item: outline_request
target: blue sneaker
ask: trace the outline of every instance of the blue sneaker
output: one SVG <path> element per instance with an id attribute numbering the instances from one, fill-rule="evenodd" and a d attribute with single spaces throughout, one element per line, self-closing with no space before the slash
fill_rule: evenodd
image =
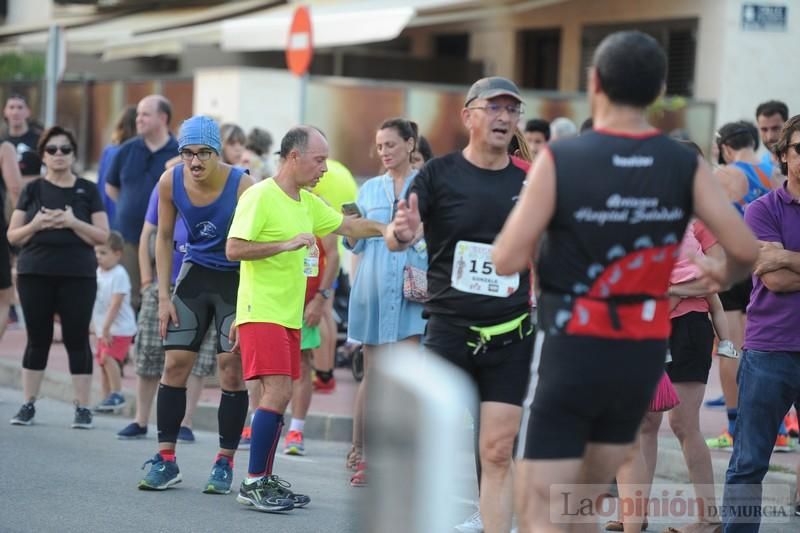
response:
<path id="1" fill-rule="evenodd" d="M 229 494 L 232 482 L 233 473 L 231 465 L 228 458 L 224 456 L 220 456 L 215 463 L 212 468 L 206 487 L 203 492 L 207 494 Z"/>
<path id="2" fill-rule="evenodd" d="M 165 490 L 174 485 L 181 482 L 182 478 L 176 462 L 164 460 L 162 456 L 157 453 L 154 457 L 143 464 L 142 469 L 148 464 L 152 464 L 150 471 L 147 474 L 138 484 L 138 488 L 142 490 Z"/>
<path id="3" fill-rule="evenodd" d="M 181 426 L 178 433 L 177 440 L 184 443 L 192 443 L 196 440 L 194 435 L 192 429 L 186 426 Z"/>
<path id="4" fill-rule="evenodd" d="M 123 408 L 126 404 L 126 400 L 122 394 L 115 392 L 111 392 L 108 397 L 92 409 L 97 413 L 117 412 Z"/>
<path id="5" fill-rule="evenodd" d="M 122 440 L 131 439 L 146 438 L 148 429 L 147 426 L 141 426 L 136 423 L 137 422 L 133 422 L 121 430 L 117 434 L 117 438 Z"/>
<path id="6" fill-rule="evenodd" d="M 711 399 L 704 402 L 704 406 L 708 408 L 725 408 L 725 399 L 723 394 L 717 398 Z"/>

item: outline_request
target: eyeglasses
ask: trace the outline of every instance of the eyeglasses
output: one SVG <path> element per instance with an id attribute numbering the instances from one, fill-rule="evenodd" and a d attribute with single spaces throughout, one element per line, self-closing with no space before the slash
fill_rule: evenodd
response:
<path id="1" fill-rule="evenodd" d="M 800 143 L 795 143 L 793 144 L 789 144 L 787 147 L 787 152 L 788 150 L 788 149 L 793 148 L 797 155 L 800 155 Z"/>
<path id="2" fill-rule="evenodd" d="M 52 155 L 56 155 L 60 151 L 64 155 L 70 155 L 73 151 L 73 147 L 70 145 L 63 145 L 59 146 L 53 145 L 47 145 L 44 150 L 47 154 Z"/>
<path id="3" fill-rule="evenodd" d="M 209 150 L 202 150 L 198 152 L 194 152 L 189 150 L 182 150 L 180 153 L 180 158 L 186 161 L 191 161 L 195 156 L 201 161 L 206 161 L 210 159 L 214 152 Z"/>
<path id="4" fill-rule="evenodd" d="M 524 112 L 522 105 L 510 105 L 512 104 L 504 105 L 490 102 L 483 106 L 477 106 L 467 107 L 467 109 L 482 109 L 490 116 L 494 117 L 499 116 L 504 109 L 511 117 L 516 117 L 521 116 Z"/>

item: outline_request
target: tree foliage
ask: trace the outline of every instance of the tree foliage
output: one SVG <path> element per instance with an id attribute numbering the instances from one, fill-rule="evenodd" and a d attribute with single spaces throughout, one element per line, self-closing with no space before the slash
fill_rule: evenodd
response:
<path id="1" fill-rule="evenodd" d="M 28 53 L 21 54 L 13 53 L 7 53 L 5 54 L 0 54 L 0 81 L 27 81 L 44 79 L 45 75 L 46 61 L 44 55 Z"/>

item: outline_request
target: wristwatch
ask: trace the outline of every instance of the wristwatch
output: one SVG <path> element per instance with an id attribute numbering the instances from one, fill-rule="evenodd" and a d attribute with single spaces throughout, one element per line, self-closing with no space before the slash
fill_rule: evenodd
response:
<path id="1" fill-rule="evenodd" d="M 333 292 L 332 289 L 320 289 L 317 292 L 326 300 L 331 298 Z"/>

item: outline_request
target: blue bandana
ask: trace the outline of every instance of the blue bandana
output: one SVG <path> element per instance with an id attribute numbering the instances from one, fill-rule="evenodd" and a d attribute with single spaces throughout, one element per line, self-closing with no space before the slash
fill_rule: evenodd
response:
<path id="1" fill-rule="evenodd" d="M 222 155 L 220 130 L 216 122 L 211 117 L 200 115 L 196 115 L 184 121 L 181 127 L 178 140 L 180 152 L 188 145 L 203 145 L 207 146 L 213 150 L 219 155 Z"/>

